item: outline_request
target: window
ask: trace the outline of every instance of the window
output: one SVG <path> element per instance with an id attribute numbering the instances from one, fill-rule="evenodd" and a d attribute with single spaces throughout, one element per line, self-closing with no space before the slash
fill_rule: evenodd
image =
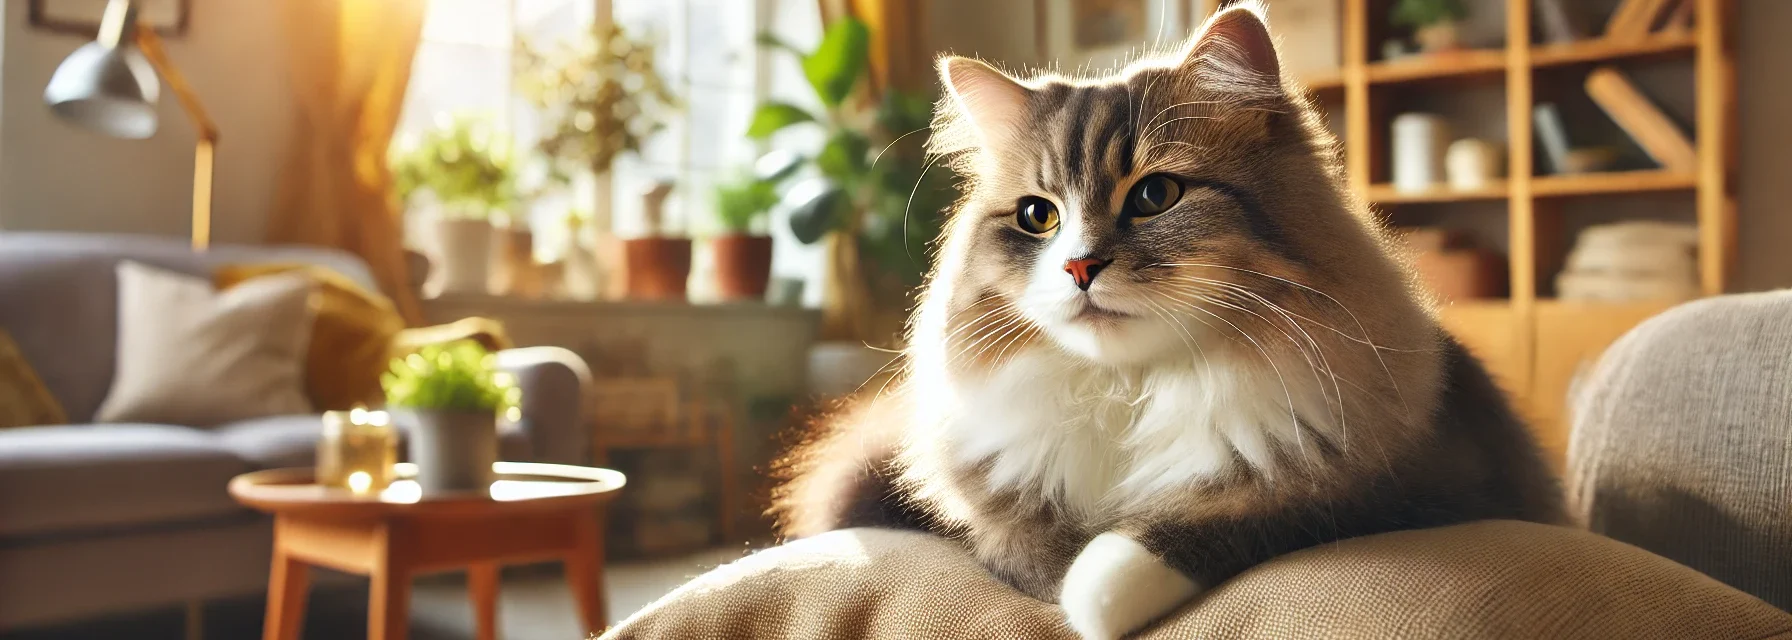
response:
<path id="1" fill-rule="evenodd" d="M 657 180 L 674 180 L 679 186 L 667 204 L 666 221 L 669 233 L 703 236 L 720 230 L 709 211 L 711 188 L 731 171 L 750 164 L 764 148 L 743 136 L 756 103 L 770 94 L 802 104 L 812 100 L 797 65 L 757 48 L 754 34 L 765 28 L 805 47 L 818 40 L 821 26 L 813 0 L 611 0 L 611 18 L 634 37 L 653 42 L 660 73 L 685 106 L 669 116 L 668 126 L 647 142 L 640 153 L 619 157 L 611 173 L 609 202 L 613 228 L 625 238 L 646 232 L 639 196 Z M 447 116 L 464 115 L 488 118 L 508 132 L 518 152 L 524 187 L 539 179 L 538 167 L 531 168 L 530 150 L 542 129 L 541 117 L 514 89 L 513 52 L 521 40 L 543 49 L 589 34 L 597 16 L 598 0 L 430 0 L 405 106 L 395 137 L 395 145 L 415 140 Z M 575 209 L 589 210 L 597 192 L 595 182 L 585 178 L 568 193 L 545 192 L 526 203 L 538 258 L 553 259 L 565 241 L 564 217 Z M 778 245 L 778 274 L 804 276 L 816 272 L 820 253 L 796 242 L 778 221 L 770 224 Z M 412 247 L 430 246 L 425 224 L 409 224 L 406 231 Z M 791 132 L 791 141 L 807 132 Z"/>

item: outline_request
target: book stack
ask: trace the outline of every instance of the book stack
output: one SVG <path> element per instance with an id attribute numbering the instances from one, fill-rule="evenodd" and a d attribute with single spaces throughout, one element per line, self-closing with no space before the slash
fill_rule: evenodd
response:
<path id="1" fill-rule="evenodd" d="M 1647 221 L 1631 221 L 1590 227 L 1580 233 L 1563 269 L 1556 277 L 1557 296 L 1564 300 L 1611 302 L 1655 300 L 1686 300 L 1698 296 L 1696 257 L 1698 232 L 1692 225 Z"/>

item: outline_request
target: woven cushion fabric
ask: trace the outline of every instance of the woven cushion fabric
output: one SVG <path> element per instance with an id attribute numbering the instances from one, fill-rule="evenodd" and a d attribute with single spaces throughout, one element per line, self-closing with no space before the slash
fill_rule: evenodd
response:
<path id="1" fill-rule="evenodd" d="M 1792 617 L 1753 597 L 1641 549 L 1575 529 L 1509 521 L 1487 521 L 1445 528 L 1370 536 L 1290 554 L 1243 573 L 1134 637 L 1150 640 L 1192 638 L 1508 638 L 1749 639 L 1792 636 Z M 997 581 L 956 543 L 924 534 L 864 529 L 834 532 L 757 553 L 696 578 L 612 629 L 605 638 L 963 638 L 1074 638 L 1057 607 L 1023 596 Z"/>
<path id="2" fill-rule="evenodd" d="M 0 329 L 0 429 L 23 426 L 65 424 L 68 418 L 61 405 L 51 394 L 11 337 L 4 329 Z"/>
<path id="3" fill-rule="evenodd" d="M 314 282 L 312 297 L 315 311 L 305 363 L 305 390 L 313 405 L 320 410 L 345 410 L 358 406 L 377 406 L 384 398 L 379 376 L 387 370 L 395 338 L 406 325 L 390 299 L 360 286 L 350 278 L 325 267 L 300 263 L 223 264 L 214 273 L 214 282 L 221 291 L 264 276 L 296 272 L 302 273 Z"/>
<path id="4" fill-rule="evenodd" d="M 1786 610 L 1792 610 L 1792 290 L 1711 298 L 1682 305 L 1644 322 L 1609 348 L 1578 392 L 1569 451 L 1570 504 L 1593 531 L 1634 544 L 1698 570 Z"/>

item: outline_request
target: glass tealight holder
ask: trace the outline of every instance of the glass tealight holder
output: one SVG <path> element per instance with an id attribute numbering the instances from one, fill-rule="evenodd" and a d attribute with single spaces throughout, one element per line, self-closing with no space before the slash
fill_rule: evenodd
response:
<path id="1" fill-rule="evenodd" d="M 348 489 L 357 493 L 380 492 L 392 483 L 397 459 L 398 436 L 388 413 L 357 408 L 350 411 L 331 411 L 323 414 L 323 431 L 317 445 L 315 479 L 318 485 Z"/>

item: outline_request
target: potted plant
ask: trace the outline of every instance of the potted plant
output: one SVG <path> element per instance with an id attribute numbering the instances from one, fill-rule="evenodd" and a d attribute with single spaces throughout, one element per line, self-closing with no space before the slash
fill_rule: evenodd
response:
<path id="1" fill-rule="evenodd" d="M 511 414 L 520 401 L 520 392 L 510 374 L 496 370 L 495 357 L 471 339 L 425 347 L 410 355 L 394 360 L 382 380 L 389 406 L 409 428 L 409 460 L 418 466 L 417 482 L 425 493 L 483 490 L 491 485 L 498 449 L 497 419 L 500 414 Z"/>
<path id="2" fill-rule="evenodd" d="M 770 275 L 772 255 L 772 240 L 763 231 L 763 220 L 772 207 L 780 201 L 776 182 L 743 173 L 717 186 L 714 192 L 714 206 L 725 233 L 711 240 L 719 292 L 723 300 L 760 300 L 764 298 Z"/>
<path id="3" fill-rule="evenodd" d="M 1392 21 L 1397 25 L 1414 28 L 1414 38 L 1422 52 L 1431 53 L 1453 50 L 1459 48 L 1459 24 L 1469 13 L 1463 0 L 1398 0 L 1392 11 Z"/>
<path id="4" fill-rule="evenodd" d="M 676 237 L 665 233 L 664 204 L 674 187 L 673 182 L 661 181 L 643 193 L 642 211 L 648 231 L 646 236 L 623 240 L 626 297 L 637 300 L 678 301 L 685 300 L 691 262 L 692 246 L 689 237 Z"/>
<path id="5" fill-rule="evenodd" d="M 543 117 L 543 135 L 535 146 L 547 163 L 547 183 L 570 191 L 582 176 L 590 176 L 594 198 L 588 223 L 597 250 L 598 282 L 617 282 L 613 274 L 620 270 L 616 260 L 610 170 L 616 158 L 626 152 L 638 152 L 647 139 L 664 128 L 667 113 L 678 107 L 678 100 L 656 70 L 654 44 L 635 38 L 619 26 L 612 25 L 547 52 L 525 40 L 517 49 L 518 87 Z M 600 295 L 615 293 L 607 288 Z"/>
<path id="6" fill-rule="evenodd" d="M 901 309 L 927 269 L 927 243 L 939 233 L 942 208 L 956 197 L 948 169 L 927 170 L 923 136 L 907 135 L 926 130 L 931 117 L 930 101 L 887 88 L 880 97 L 863 90 L 870 32 L 864 23 L 849 16 L 833 21 L 814 51 L 803 51 L 770 35 L 761 35 L 760 43 L 795 55 L 823 110 L 818 112 L 785 102 L 767 102 L 756 108 L 747 136 L 764 140 L 790 127 L 820 127 L 826 135 L 822 147 L 793 156 L 792 181 L 781 193 L 781 203 L 790 213 L 789 225 L 796 238 L 804 243 L 827 242 L 829 272 L 824 283 L 823 339 L 882 345 L 888 344 L 901 326 Z M 874 317 L 878 307 L 896 312 Z"/>
<path id="7" fill-rule="evenodd" d="M 390 160 L 400 199 L 414 207 L 425 193 L 433 204 L 433 233 L 443 278 L 440 290 L 450 293 L 484 293 L 488 292 L 494 235 L 491 218 L 512 208 L 517 200 L 508 141 L 483 119 L 466 116 L 443 116 L 415 142 L 394 146 Z"/>

